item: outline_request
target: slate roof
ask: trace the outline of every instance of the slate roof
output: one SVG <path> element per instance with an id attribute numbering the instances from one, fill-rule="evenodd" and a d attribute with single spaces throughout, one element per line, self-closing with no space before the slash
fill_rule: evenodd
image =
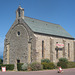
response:
<path id="1" fill-rule="evenodd" d="M 64 37 L 73 38 L 65 29 L 60 26 L 60 25 L 47 22 L 39 20 L 33 18 L 27 17 L 25 15 L 24 20 L 32 30 L 34 32 L 45 34 L 59 36 Z"/>

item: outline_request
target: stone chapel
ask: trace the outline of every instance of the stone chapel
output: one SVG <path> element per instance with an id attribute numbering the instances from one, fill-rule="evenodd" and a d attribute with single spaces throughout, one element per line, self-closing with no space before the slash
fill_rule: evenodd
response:
<path id="1" fill-rule="evenodd" d="M 58 62 L 58 59 L 63 57 L 68 59 L 70 61 L 74 61 L 74 38 L 63 28 L 59 25 L 57 24 L 51 23 L 36 19 L 24 16 L 24 10 L 20 5 L 16 11 L 16 19 L 11 27 L 7 33 L 5 39 L 4 46 L 3 63 L 6 64 L 15 64 L 15 62 L 20 63 L 30 63 L 35 61 L 40 62 L 41 62 L 41 59 L 43 59 L 47 58 L 51 60 L 51 61 L 55 63 Z"/>

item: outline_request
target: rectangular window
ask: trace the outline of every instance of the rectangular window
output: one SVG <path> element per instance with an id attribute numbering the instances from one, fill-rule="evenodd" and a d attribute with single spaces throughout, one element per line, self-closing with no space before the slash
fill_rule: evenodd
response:
<path id="1" fill-rule="evenodd" d="M 70 44 L 68 42 L 68 58 L 70 58 Z"/>
<path id="2" fill-rule="evenodd" d="M 20 60 L 17 60 L 17 63 L 20 63 Z"/>
<path id="3" fill-rule="evenodd" d="M 44 58 L 44 41 L 42 41 L 42 58 Z"/>

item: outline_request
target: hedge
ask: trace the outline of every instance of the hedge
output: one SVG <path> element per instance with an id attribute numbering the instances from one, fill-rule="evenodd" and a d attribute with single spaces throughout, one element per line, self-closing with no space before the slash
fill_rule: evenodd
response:
<path id="1" fill-rule="evenodd" d="M 51 63 L 42 62 L 41 64 L 43 65 L 43 69 L 54 69 L 55 67 L 54 63 L 50 62 Z"/>
<path id="2" fill-rule="evenodd" d="M 60 57 L 59 62 L 64 62 L 68 63 L 68 59 L 66 58 L 61 58 Z"/>
<path id="3" fill-rule="evenodd" d="M 70 68 L 75 68 L 75 62 L 68 62 L 67 67 Z"/>
<path id="4" fill-rule="evenodd" d="M 1 67 L 6 67 L 6 70 L 13 70 L 14 68 L 14 64 L 0 64 L 0 69 L 1 71 Z"/>
<path id="5" fill-rule="evenodd" d="M 0 60 L 0 64 L 3 64 L 3 60 L 1 58 Z"/>
<path id="6" fill-rule="evenodd" d="M 67 68 L 68 66 L 67 65 L 68 63 L 60 61 L 57 63 L 57 66 L 61 67 L 60 66 L 63 68 Z"/>
<path id="7" fill-rule="evenodd" d="M 17 69 L 18 71 L 22 71 L 22 67 L 23 63 L 18 63 L 17 65 Z"/>
<path id="8" fill-rule="evenodd" d="M 43 59 L 42 58 L 41 63 L 46 62 L 46 63 L 50 63 L 50 60 L 48 59 Z"/>

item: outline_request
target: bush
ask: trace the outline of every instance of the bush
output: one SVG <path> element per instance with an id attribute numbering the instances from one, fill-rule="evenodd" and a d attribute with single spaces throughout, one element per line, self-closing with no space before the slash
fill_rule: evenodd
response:
<path id="1" fill-rule="evenodd" d="M 43 69 L 54 69 L 55 67 L 54 63 L 50 62 L 51 63 L 42 62 L 41 64 L 43 65 Z"/>
<path id="2" fill-rule="evenodd" d="M 42 68 L 42 67 L 41 63 L 35 62 L 34 62 L 30 64 L 31 70 L 34 71 L 41 70 Z"/>
<path id="3" fill-rule="evenodd" d="M 68 63 L 68 59 L 64 58 L 60 58 L 59 61 L 60 62 L 64 62 Z"/>
<path id="4" fill-rule="evenodd" d="M 0 60 L 0 64 L 3 64 L 3 60 L 1 58 Z"/>
<path id="5" fill-rule="evenodd" d="M 48 69 L 48 63 L 44 62 L 40 63 L 43 65 L 43 69 Z"/>
<path id="6" fill-rule="evenodd" d="M 54 63 L 50 62 L 49 65 L 49 69 L 54 69 L 55 67 Z"/>
<path id="7" fill-rule="evenodd" d="M 0 69 L 1 71 L 2 64 L 0 64 Z"/>
<path id="8" fill-rule="evenodd" d="M 68 68 L 75 68 L 75 62 L 68 62 L 68 65 L 67 63 Z"/>
<path id="9" fill-rule="evenodd" d="M 50 60 L 48 59 L 43 59 L 42 58 L 41 63 L 43 62 L 50 63 Z"/>
<path id="10" fill-rule="evenodd" d="M 67 68 L 67 63 L 65 62 L 59 61 L 57 64 L 57 66 L 61 67 L 60 66 L 63 68 Z"/>
<path id="11" fill-rule="evenodd" d="M 29 64 L 25 63 L 21 66 L 23 71 L 27 70 L 28 69 L 28 65 Z"/>
<path id="12" fill-rule="evenodd" d="M 60 58 L 58 64 L 57 62 L 57 66 L 61 66 L 63 68 L 68 68 L 67 63 L 68 65 L 68 59 L 64 58 Z"/>
<path id="13" fill-rule="evenodd" d="M 0 65 L 0 70 L 2 66 L 3 67 L 6 67 L 6 70 L 13 70 L 14 68 L 14 64 L 3 64 L 5 65 L 1 64 Z"/>
<path id="14" fill-rule="evenodd" d="M 22 67 L 23 63 L 18 63 L 17 66 L 18 71 L 21 71 L 22 69 Z"/>

